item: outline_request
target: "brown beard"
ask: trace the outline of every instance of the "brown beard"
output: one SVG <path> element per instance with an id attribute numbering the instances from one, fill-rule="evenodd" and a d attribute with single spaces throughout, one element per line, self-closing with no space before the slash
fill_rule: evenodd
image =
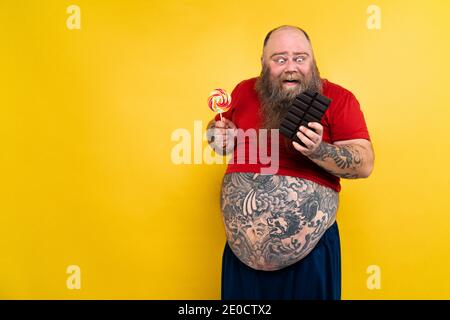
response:
<path id="1" fill-rule="evenodd" d="M 310 90 L 322 93 L 322 82 L 320 78 L 320 73 L 314 60 L 311 73 L 305 77 L 298 73 L 283 74 L 278 78 L 274 80 L 270 80 L 270 73 L 269 68 L 265 63 L 260 76 L 257 80 L 255 85 L 255 89 L 259 97 L 261 104 L 260 112 L 261 124 L 261 128 L 270 129 L 279 129 L 280 124 L 282 119 L 286 114 L 295 97 L 306 90 Z M 283 88 L 283 81 L 289 79 L 296 79 L 300 84 L 295 88 L 291 90 L 287 90 Z"/>

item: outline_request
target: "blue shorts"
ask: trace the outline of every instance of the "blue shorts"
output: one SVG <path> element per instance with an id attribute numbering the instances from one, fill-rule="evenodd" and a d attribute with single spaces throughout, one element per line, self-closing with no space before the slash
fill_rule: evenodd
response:
<path id="1" fill-rule="evenodd" d="M 256 300 L 267 299 L 278 299 L 291 300 L 295 299 L 306 300 L 339 300 L 341 296 L 341 262 L 339 233 L 336 221 L 324 234 L 315 247 L 305 258 L 283 269 L 272 271 L 255 270 L 247 266 L 236 257 L 226 242 L 223 254 L 222 269 L 221 299 L 225 300 L 234 299 L 252 299 Z"/>

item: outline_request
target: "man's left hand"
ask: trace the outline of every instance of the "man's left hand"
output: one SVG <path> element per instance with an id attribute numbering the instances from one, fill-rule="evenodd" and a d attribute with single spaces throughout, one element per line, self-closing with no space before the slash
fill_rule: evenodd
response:
<path id="1" fill-rule="evenodd" d="M 294 148 L 304 155 L 306 156 L 310 156 L 316 152 L 320 145 L 322 141 L 323 131 L 323 127 L 319 122 L 315 122 L 308 123 L 309 128 L 302 126 L 299 127 L 299 131 L 297 133 L 298 138 L 305 144 L 306 148 L 294 141 L 293 144 Z"/>

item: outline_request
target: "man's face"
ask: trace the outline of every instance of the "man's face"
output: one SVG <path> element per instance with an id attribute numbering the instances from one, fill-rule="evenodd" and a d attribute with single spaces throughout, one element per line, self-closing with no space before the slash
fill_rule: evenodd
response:
<path id="1" fill-rule="evenodd" d="M 273 85 L 277 87 L 286 93 L 300 92 L 301 83 L 305 84 L 311 80 L 314 63 L 312 50 L 309 42 L 303 33 L 297 29 L 287 28 L 274 31 L 271 35 L 264 50 L 262 60 L 263 67 L 269 72 L 270 79 Z"/>
<path id="2" fill-rule="evenodd" d="M 322 86 L 319 71 L 315 62 L 310 44 L 304 35 L 300 30 L 289 28 L 284 28 L 274 31 L 271 35 L 263 51 L 262 64 L 262 72 L 256 83 L 255 89 L 261 102 L 261 106 L 260 113 L 262 122 L 260 127 L 270 129 L 279 128 L 282 119 L 285 115 L 296 96 L 301 93 L 307 90 L 321 92 Z"/>

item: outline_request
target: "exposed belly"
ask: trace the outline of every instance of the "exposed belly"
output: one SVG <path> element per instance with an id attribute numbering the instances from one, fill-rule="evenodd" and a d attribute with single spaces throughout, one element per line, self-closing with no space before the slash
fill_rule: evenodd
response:
<path id="1" fill-rule="evenodd" d="M 338 204 L 338 192 L 308 180 L 295 177 L 275 175 L 264 175 L 253 173 L 229 173 L 224 176 L 221 195 L 221 206 L 228 244 L 234 253 L 243 263 L 255 269 L 268 271 L 281 269 L 298 261 L 304 257 L 313 249 L 324 233 L 334 223 Z"/>

